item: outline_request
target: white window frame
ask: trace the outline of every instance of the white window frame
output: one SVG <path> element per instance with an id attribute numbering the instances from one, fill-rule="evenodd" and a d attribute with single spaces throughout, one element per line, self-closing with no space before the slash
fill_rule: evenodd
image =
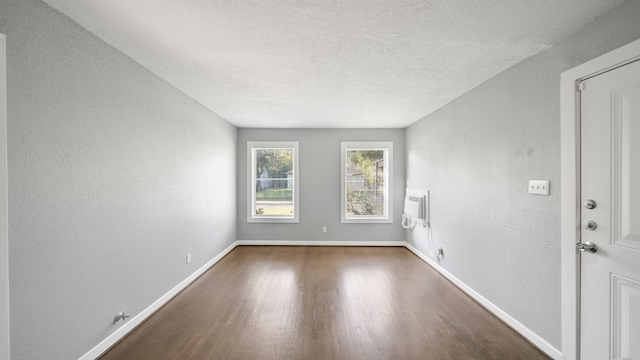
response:
<path id="1" fill-rule="evenodd" d="M 350 141 L 348 142 L 341 142 L 341 223 L 393 223 L 393 141 Z M 348 150 L 380 150 L 384 151 L 384 168 L 385 166 L 384 181 L 385 201 L 383 215 L 347 215 L 346 209 L 347 201 L 347 188 L 346 184 L 347 180 L 346 157 Z"/>
<path id="2" fill-rule="evenodd" d="M 299 223 L 299 150 L 299 143 L 296 141 L 247 141 L 247 198 L 249 203 L 247 205 L 247 222 L 252 223 Z M 255 162 L 257 149 L 293 149 L 293 216 L 283 215 L 264 215 L 256 214 L 256 182 L 257 176 Z"/>

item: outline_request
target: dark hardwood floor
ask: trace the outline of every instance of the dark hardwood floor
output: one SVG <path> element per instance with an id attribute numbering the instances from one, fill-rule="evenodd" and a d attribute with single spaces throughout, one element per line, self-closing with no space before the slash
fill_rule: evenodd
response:
<path id="1" fill-rule="evenodd" d="M 118 359 L 431 359 L 501 359 L 550 359 L 405 248 L 240 246 L 234 250 L 170 302 L 102 356 L 101 360 Z"/>

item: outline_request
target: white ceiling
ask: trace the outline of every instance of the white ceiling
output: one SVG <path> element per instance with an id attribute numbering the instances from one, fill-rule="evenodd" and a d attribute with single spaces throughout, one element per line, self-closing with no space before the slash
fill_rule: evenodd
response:
<path id="1" fill-rule="evenodd" d="M 434 111 L 482 82 L 528 57 L 550 47 L 593 19 L 618 5 L 623 1 L 580 0 L 225 0 L 44 0 L 44 1 L 238 127 L 353 127 L 405 127 Z"/>

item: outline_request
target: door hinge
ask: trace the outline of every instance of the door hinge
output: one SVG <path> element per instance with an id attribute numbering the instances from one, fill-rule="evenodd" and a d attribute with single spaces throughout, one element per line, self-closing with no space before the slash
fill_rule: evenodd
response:
<path id="1" fill-rule="evenodd" d="M 581 82 L 577 83 L 577 90 L 580 91 L 584 90 L 586 85 L 586 82 L 584 81 L 579 81 Z"/>

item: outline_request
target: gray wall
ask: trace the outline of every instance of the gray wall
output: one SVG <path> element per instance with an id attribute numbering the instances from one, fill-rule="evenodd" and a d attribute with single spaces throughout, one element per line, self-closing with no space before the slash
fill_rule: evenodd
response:
<path id="1" fill-rule="evenodd" d="M 560 136 L 559 85 L 561 72 L 640 37 L 640 1 L 632 0 L 593 22 L 565 41 L 546 51 L 528 59 L 487 81 L 451 103 L 408 128 L 406 132 L 407 150 L 407 180 L 411 188 L 431 190 L 431 214 L 433 241 L 446 252 L 440 264 L 455 276 L 559 349 L 561 341 L 560 326 Z M 551 196 L 529 196 L 526 191 L 528 179 L 550 179 Z M 427 254 L 426 231 L 419 230 L 407 236 L 406 240 Z"/>
<path id="2" fill-rule="evenodd" d="M 6 110 L 6 39 L 4 35 L 0 33 L 0 358 L 9 358 L 9 264 L 8 259 L 9 255 L 8 246 L 8 205 L 7 182 L 7 142 L 6 129 L 7 129 Z"/>
<path id="3" fill-rule="evenodd" d="M 405 235 L 400 223 L 402 212 L 404 193 L 404 129 L 238 129 L 238 240 L 359 241 L 403 241 Z M 340 224 L 340 161 L 341 141 L 368 141 L 394 141 L 393 200 L 394 224 Z M 299 141 L 300 185 L 300 222 L 296 224 L 267 224 L 247 223 L 247 160 L 246 141 L 288 141 Z M 322 229 L 326 225 L 329 231 L 323 234 Z"/>
<path id="4" fill-rule="evenodd" d="M 73 359 L 83 355 L 121 325 L 112 323 L 115 314 L 122 309 L 132 316 L 146 308 L 236 240 L 236 129 L 127 57 L 118 52 L 62 15 L 37 0 L 2 0 L 0 4 L 0 32 L 7 35 L 8 71 L 9 245 L 10 265 L 11 347 L 12 359 Z M 184 260 L 187 252 L 193 253 L 193 261 L 188 266 Z"/>

